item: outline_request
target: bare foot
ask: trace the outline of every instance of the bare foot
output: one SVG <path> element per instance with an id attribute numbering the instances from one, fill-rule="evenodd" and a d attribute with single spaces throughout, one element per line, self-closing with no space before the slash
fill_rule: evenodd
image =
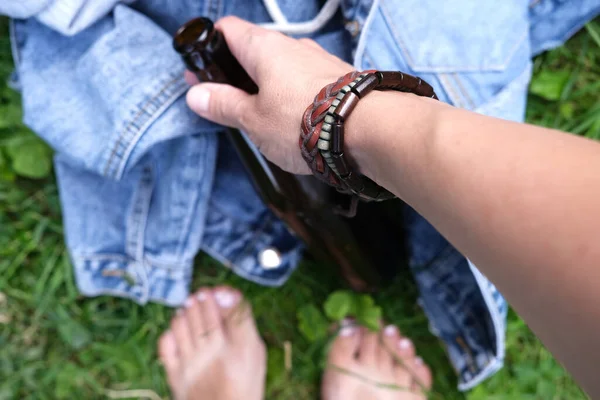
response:
<path id="1" fill-rule="evenodd" d="M 322 390 L 322 399 L 327 400 L 359 400 L 417 400 L 426 399 L 426 392 L 430 389 L 432 382 L 430 370 L 415 353 L 414 346 L 410 340 L 401 336 L 397 327 L 390 325 L 378 333 L 347 323 L 342 328 L 332 344 L 328 358 L 328 366 L 323 379 Z"/>
<path id="2" fill-rule="evenodd" d="M 179 400 L 208 399 L 215 400 L 236 400 L 240 399 L 263 400 L 266 368 L 266 355 L 265 346 L 258 333 L 249 307 L 243 300 L 240 292 L 228 287 L 219 287 L 214 289 L 206 288 L 201 289 L 186 301 L 186 307 L 180 310 L 172 320 L 170 330 L 163 334 L 159 342 L 159 354 L 166 370 L 169 385 L 175 398 Z"/>

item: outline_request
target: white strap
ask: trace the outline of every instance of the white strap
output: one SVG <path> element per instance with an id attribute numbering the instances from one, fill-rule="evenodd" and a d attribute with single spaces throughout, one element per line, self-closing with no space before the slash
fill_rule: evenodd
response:
<path id="1" fill-rule="evenodd" d="M 297 23 L 289 23 L 283 14 L 276 0 L 264 0 L 265 5 L 274 22 L 270 23 L 261 24 L 263 28 L 279 31 L 288 34 L 302 35 L 311 34 L 323 28 L 334 16 L 341 3 L 341 0 L 327 0 L 327 1 L 318 14 L 313 20 Z"/>

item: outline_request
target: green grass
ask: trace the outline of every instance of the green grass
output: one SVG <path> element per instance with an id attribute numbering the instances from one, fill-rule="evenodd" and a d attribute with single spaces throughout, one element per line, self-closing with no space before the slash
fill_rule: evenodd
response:
<path id="1" fill-rule="evenodd" d="M 20 122 L 19 97 L 3 84 L 12 69 L 5 20 L 0 21 L 0 185 L 0 399 L 25 398 L 105 398 L 125 395 L 127 390 L 141 389 L 151 391 L 164 398 L 169 394 L 155 350 L 157 338 L 167 326 L 173 310 L 154 304 L 141 307 L 129 301 L 108 297 L 88 299 L 79 295 L 75 286 L 70 262 L 64 244 L 57 190 L 53 178 L 33 180 L 15 176 L 15 169 L 26 175 L 45 175 L 43 170 L 28 170 L 26 158 L 20 167 L 10 166 L 9 159 L 19 152 L 7 142 L 29 135 Z M 253 305 L 260 329 L 269 347 L 268 399 L 313 399 L 317 397 L 326 338 L 311 343 L 298 330 L 297 309 L 308 304 L 321 308 L 330 292 L 344 287 L 339 278 L 307 261 L 282 289 L 265 289 L 239 279 L 205 256 L 199 256 L 193 287 L 226 283 L 241 289 Z M 416 304 L 416 291 L 409 274 L 405 270 L 391 286 L 373 296 L 382 309 L 385 319 L 396 324 L 415 341 L 418 350 L 433 369 L 435 377 L 434 397 L 454 399 L 577 399 L 586 397 L 518 317 L 511 312 L 508 324 L 506 367 L 494 377 L 466 395 L 457 392 L 454 374 L 439 343 L 428 331 L 427 320 Z M 530 122 L 563 129 L 594 138 L 600 137 L 600 21 L 596 20 L 563 47 L 542 55 L 535 60 L 535 77 L 529 102 L 527 118 Z M 284 369 L 284 344 L 291 343 L 293 367 L 289 372 Z"/>

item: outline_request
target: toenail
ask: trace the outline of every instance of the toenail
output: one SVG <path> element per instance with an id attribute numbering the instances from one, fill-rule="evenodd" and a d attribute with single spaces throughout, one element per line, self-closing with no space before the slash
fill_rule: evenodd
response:
<path id="1" fill-rule="evenodd" d="M 406 338 L 402 338 L 399 342 L 399 348 L 403 350 L 407 350 L 408 349 L 412 346 L 412 342 L 408 339 Z"/>
<path id="2" fill-rule="evenodd" d="M 191 298 L 187 298 L 184 304 L 184 305 L 186 308 L 190 308 L 193 304 L 193 300 Z"/>
<path id="3" fill-rule="evenodd" d="M 350 318 L 346 318 L 342 320 L 340 324 L 342 328 L 343 327 L 354 326 L 355 324 L 355 323 L 354 319 Z"/>
<path id="4" fill-rule="evenodd" d="M 345 337 L 351 336 L 355 334 L 356 332 L 356 328 L 352 326 L 345 326 L 340 330 L 339 335 Z"/>
<path id="5" fill-rule="evenodd" d="M 229 308 L 235 305 L 236 301 L 236 300 L 235 296 L 231 293 L 226 291 L 217 291 L 214 296 L 217 303 L 220 307 L 225 308 Z"/>
<path id="6" fill-rule="evenodd" d="M 387 336 L 393 336 L 396 334 L 397 330 L 397 328 L 393 325 L 388 325 L 384 330 L 384 334 Z"/>
<path id="7" fill-rule="evenodd" d="M 424 362 L 422 358 L 420 357 L 416 357 L 415 360 L 415 365 L 420 366 L 424 365 Z"/>
<path id="8" fill-rule="evenodd" d="M 206 300 L 207 298 L 207 293 L 204 291 L 200 291 L 197 295 L 196 297 L 198 301 L 202 302 Z"/>

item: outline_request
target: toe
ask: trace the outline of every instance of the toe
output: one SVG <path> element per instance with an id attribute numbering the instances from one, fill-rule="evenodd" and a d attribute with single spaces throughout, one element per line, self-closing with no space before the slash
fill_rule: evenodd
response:
<path id="1" fill-rule="evenodd" d="M 402 364 L 409 360 L 414 359 L 415 355 L 415 348 L 413 342 L 409 338 L 400 336 L 396 342 L 391 348 L 395 350 L 395 362 L 398 364 Z"/>
<path id="2" fill-rule="evenodd" d="M 428 392 L 431 388 L 432 384 L 432 377 L 431 372 L 429 368 L 420 357 L 416 357 L 413 362 L 413 374 L 412 390 L 419 393 L 424 393 Z"/>
<path id="3" fill-rule="evenodd" d="M 369 366 L 377 366 L 378 359 L 379 345 L 379 333 L 366 328 L 362 328 L 362 335 L 358 352 L 358 359 L 361 364 Z"/>
<path id="4" fill-rule="evenodd" d="M 250 305 L 244 301 L 241 293 L 237 290 L 230 287 L 219 287 L 214 290 L 214 297 L 218 306 L 218 310 L 222 319 L 226 335 L 234 344 L 238 343 L 242 344 L 251 339 L 258 339 L 259 336 L 251 310 Z"/>
<path id="5" fill-rule="evenodd" d="M 198 296 L 202 291 L 202 290 L 191 296 L 185 301 L 185 315 L 189 325 L 190 333 L 193 343 L 197 346 L 201 346 L 206 332 L 206 328 L 203 319 L 201 307 L 199 303 Z"/>
<path id="6" fill-rule="evenodd" d="M 380 370 L 391 371 L 395 363 L 395 351 L 399 338 L 399 331 L 397 327 L 393 325 L 387 325 L 382 331 L 381 346 L 380 344 L 378 355 L 378 360 L 377 362 Z"/>
<path id="7" fill-rule="evenodd" d="M 211 289 L 204 288 L 199 291 L 196 299 L 198 303 L 201 316 L 203 322 L 204 330 L 201 340 L 208 340 L 214 343 L 216 341 L 222 342 L 225 337 L 223 326 L 223 321 L 220 312 L 215 293 Z"/>
<path id="8" fill-rule="evenodd" d="M 360 328 L 350 323 L 343 325 L 337 336 L 333 341 L 330 348 L 328 356 L 328 364 L 331 364 L 339 366 L 345 366 L 353 364 L 355 362 L 357 353 L 360 345 Z"/>
<path id="9" fill-rule="evenodd" d="M 171 331 L 167 331 L 160 337 L 158 345 L 158 353 L 161 361 L 165 369 L 170 387 L 174 388 L 178 386 L 177 378 L 179 377 L 179 362 L 177 344 L 174 335 Z"/>
<path id="10" fill-rule="evenodd" d="M 171 324 L 171 331 L 173 332 L 173 336 L 177 346 L 179 357 L 182 359 L 186 359 L 190 357 L 193 353 L 194 345 L 192 341 L 191 333 L 184 310 L 177 310 L 177 315 L 172 319 Z"/>

